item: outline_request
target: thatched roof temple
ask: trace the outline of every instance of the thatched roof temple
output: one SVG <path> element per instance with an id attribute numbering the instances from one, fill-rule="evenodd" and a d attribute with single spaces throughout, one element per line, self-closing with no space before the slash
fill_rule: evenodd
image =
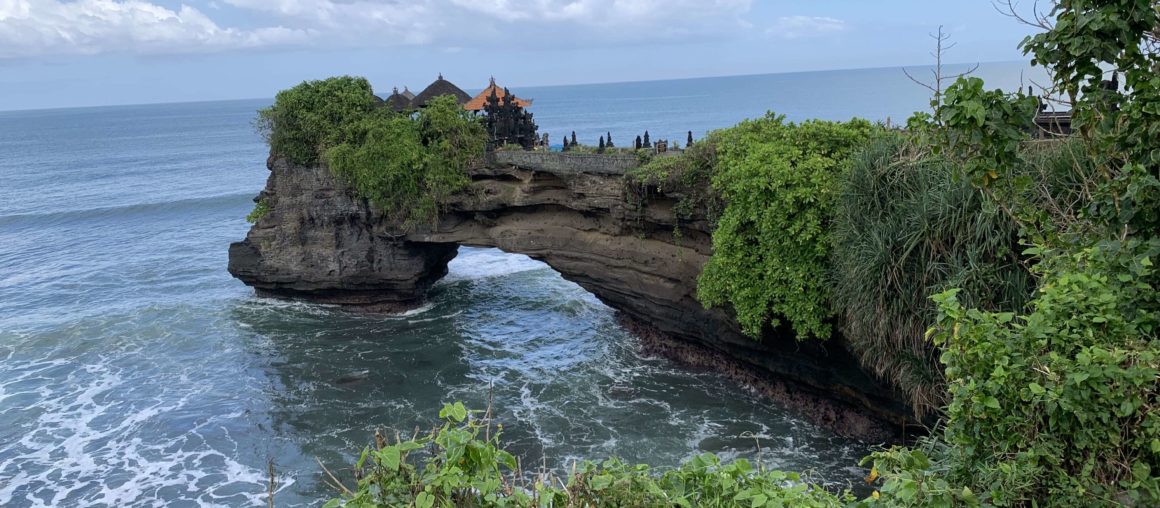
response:
<path id="1" fill-rule="evenodd" d="M 413 108 L 421 108 L 425 106 L 428 101 L 436 97 L 444 95 L 451 95 L 455 96 L 459 104 L 466 104 L 472 97 L 449 81 L 445 80 L 440 73 L 438 78 L 426 88 L 413 98 L 410 105 Z"/>

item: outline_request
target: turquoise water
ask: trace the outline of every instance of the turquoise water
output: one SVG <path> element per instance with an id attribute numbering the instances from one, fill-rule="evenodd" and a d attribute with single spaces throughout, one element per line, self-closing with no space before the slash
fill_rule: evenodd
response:
<path id="1" fill-rule="evenodd" d="M 331 307 L 259 299 L 225 272 L 227 244 L 244 237 L 252 198 L 264 185 L 266 149 L 251 128 L 252 113 L 267 100 L 0 113 L 0 433 L 0 506 L 249 506 L 265 503 L 267 460 L 276 464 L 278 506 L 314 505 L 335 494 L 322 483 L 316 459 L 341 472 L 378 428 L 408 431 L 431 424 L 441 402 L 461 399 L 478 408 L 492 398 L 505 428 L 509 446 L 529 463 L 556 466 L 576 457 L 619 456 L 665 468 L 700 451 L 759 458 L 772 467 L 813 471 L 814 478 L 839 484 L 858 479 L 856 464 L 869 445 L 837 438 L 712 373 L 687 371 L 661 359 L 642 357 L 633 338 L 617 325 L 613 311 L 539 262 L 497 251 L 464 248 L 423 308 L 394 318 L 351 315 Z M 586 142 L 609 130 L 622 145 L 647 127 L 656 139 L 724 127 L 774 108 L 791 118 L 902 117 L 925 103 L 922 91 L 899 80 L 900 71 L 877 70 L 515 90 L 535 99 L 536 120 L 558 143 L 561 132 L 575 130 Z M 984 68 L 1016 84 L 1021 66 Z"/>

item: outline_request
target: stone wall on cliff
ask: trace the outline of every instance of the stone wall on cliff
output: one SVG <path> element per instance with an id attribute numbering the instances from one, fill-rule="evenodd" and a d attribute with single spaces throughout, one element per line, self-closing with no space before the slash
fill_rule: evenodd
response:
<path id="1" fill-rule="evenodd" d="M 771 377 L 796 394 L 832 401 L 891 424 L 910 423 L 910 412 L 890 390 L 865 374 L 837 339 L 823 343 L 799 343 L 774 329 L 760 342 L 745 337 L 727 310 L 704 308 L 696 299 L 696 280 L 711 253 L 710 223 L 703 215 L 679 220 L 673 210 L 677 200 L 657 193 L 643 200 L 626 186 L 622 170 L 638 163 L 604 155 L 566 154 L 562 157 L 497 156 L 471 171 L 472 183 L 468 191 L 456 195 L 437 224 L 403 232 L 321 167 L 301 167 L 273 157 L 269 162 L 270 178 L 259 199 L 266 199 L 271 211 L 257 222 L 243 241 L 230 245 L 230 273 L 263 294 L 390 310 L 419 304 L 429 286 L 443 276 L 459 245 L 495 247 L 541 260 L 632 321 L 674 341 L 673 351 L 699 350 L 710 356 L 729 359 L 749 377 Z M 608 157 L 596 171 L 584 171 L 584 164 Z"/>

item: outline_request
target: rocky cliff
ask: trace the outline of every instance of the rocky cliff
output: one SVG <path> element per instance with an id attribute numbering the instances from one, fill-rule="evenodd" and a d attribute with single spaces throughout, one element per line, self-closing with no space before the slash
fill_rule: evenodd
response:
<path id="1" fill-rule="evenodd" d="M 704 309 L 695 298 L 697 278 L 711 250 L 709 223 L 703 216 L 680 221 L 674 214 L 675 197 L 656 193 L 642 200 L 627 188 L 622 173 L 634 161 L 603 159 L 598 164 L 579 158 L 502 153 L 471 172 L 473 185 L 454 199 L 438 224 L 404 233 L 338 181 L 325 168 L 295 166 L 274 157 L 268 163 L 271 175 L 259 198 L 267 201 L 271 211 L 257 222 L 243 241 L 230 245 L 229 272 L 263 294 L 342 304 L 375 310 L 396 310 L 419 304 L 429 286 L 443 276 L 459 245 L 495 247 L 541 260 L 618 311 L 647 338 L 651 349 L 688 362 L 721 370 L 844 433 L 881 439 L 886 429 L 911 422 L 909 412 L 888 389 L 864 374 L 839 342 L 801 344 L 773 329 L 762 342 L 746 338 L 727 311 Z"/>

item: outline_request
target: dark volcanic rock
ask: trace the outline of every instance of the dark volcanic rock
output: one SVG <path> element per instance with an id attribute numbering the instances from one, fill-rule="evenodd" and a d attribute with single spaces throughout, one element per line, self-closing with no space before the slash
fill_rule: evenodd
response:
<path id="1" fill-rule="evenodd" d="M 631 319 L 670 339 L 669 356 L 698 364 L 709 364 L 696 358 L 717 358 L 711 363 L 721 370 L 721 357 L 733 360 L 746 373 L 733 378 L 769 377 L 798 401 L 811 398 L 841 405 L 897 426 L 912 423 L 912 415 L 890 389 L 866 375 L 838 340 L 825 343 L 798 343 L 788 334 L 772 330 L 759 342 L 744 336 L 727 310 L 703 308 L 696 298 L 696 280 L 711 253 L 710 225 L 703 216 L 679 221 L 672 210 L 678 199 L 655 193 L 644 204 L 634 204 L 621 175 L 603 170 L 597 174 L 571 170 L 529 169 L 494 163 L 472 170 L 472 188 L 456 197 L 437 225 L 405 234 L 342 185 L 324 168 L 294 166 L 275 158 L 268 164 L 272 174 L 262 195 L 272 210 L 253 227 L 245 241 L 230 245 L 230 273 L 266 294 L 354 305 L 414 305 L 431 284 L 446 274 L 446 265 L 460 245 L 495 247 L 541 260 Z M 650 350 L 661 350 L 652 340 Z"/>
<path id="2" fill-rule="evenodd" d="M 264 295 L 301 298 L 319 302 L 358 306 L 374 310 L 399 310 L 414 306 L 422 300 L 428 288 L 447 273 L 447 264 L 457 253 L 458 245 L 409 242 L 382 229 L 384 219 L 334 179 L 326 168 L 293 166 L 281 159 L 271 159 L 268 164 L 271 174 L 260 199 L 267 200 L 271 210 L 254 225 L 244 241 L 231 244 L 229 251 L 229 272 Z"/>

